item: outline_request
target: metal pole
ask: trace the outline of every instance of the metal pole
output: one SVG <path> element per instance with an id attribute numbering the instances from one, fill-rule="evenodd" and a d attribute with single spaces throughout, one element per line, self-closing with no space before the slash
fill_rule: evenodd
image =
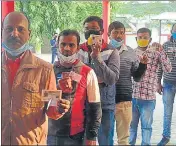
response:
<path id="1" fill-rule="evenodd" d="M 160 22 L 159 27 L 159 43 L 161 43 L 161 20 L 159 20 L 159 24 Z"/>
<path id="2" fill-rule="evenodd" d="M 104 0 L 102 6 L 103 4 L 103 22 L 104 32 L 103 37 L 104 41 L 108 43 L 108 28 L 110 20 L 110 4 L 109 0 Z"/>
<path id="3" fill-rule="evenodd" d="M 1 20 L 3 21 L 6 15 L 9 13 L 14 11 L 14 1 L 1 1 L 1 11 L 2 9 L 1 13 L 1 17 L 2 15 Z"/>

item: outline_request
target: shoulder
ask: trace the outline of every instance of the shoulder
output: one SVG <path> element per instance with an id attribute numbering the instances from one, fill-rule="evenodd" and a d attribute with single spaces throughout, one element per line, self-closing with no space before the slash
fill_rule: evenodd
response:
<path id="1" fill-rule="evenodd" d="M 106 48 L 102 48 L 102 51 L 100 52 L 107 52 L 109 54 L 116 53 L 120 52 L 115 48 L 113 48 L 110 44 L 106 44 Z"/>
<path id="2" fill-rule="evenodd" d="M 124 51 L 124 54 L 129 57 L 133 57 L 132 58 L 137 56 L 135 51 L 136 50 L 128 46 L 126 46 L 127 50 Z"/>
<path id="3" fill-rule="evenodd" d="M 93 80 L 97 79 L 97 77 L 93 69 L 91 68 L 90 68 L 88 73 L 87 71 L 87 79 L 89 80 Z"/>
<path id="4" fill-rule="evenodd" d="M 92 69 L 93 71 L 93 69 L 84 63 L 80 60 L 79 62 L 79 66 L 83 67 L 82 68 L 82 71 L 87 72 L 87 73 L 91 71 Z"/>
<path id="5" fill-rule="evenodd" d="M 45 70 L 52 70 L 53 69 L 53 65 L 51 63 L 47 62 L 42 59 L 38 58 L 39 57 L 34 56 L 36 59 L 36 64 L 38 68 L 41 68 Z"/>
<path id="6" fill-rule="evenodd" d="M 124 57 L 129 58 L 127 59 L 131 60 L 131 62 L 134 62 L 138 60 L 138 59 L 135 49 L 132 48 L 128 46 L 127 47 L 128 50 L 124 52 L 126 53 Z"/>
<path id="7" fill-rule="evenodd" d="M 127 51 L 130 56 L 132 56 L 137 57 L 136 53 L 136 49 L 130 48 L 132 47 L 127 46 L 128 51 Z"/>
<path id="8" fill-rule="evenodd" d="M 126 46 L 128 50 L 128 51 L 133 52 L 135 52 L 136 49 L 131 48 L 130 46 Z"/>
<path id="9" fill-rule="evenodd" d="M 166 45 L 173 43 L 170 41 L 168 41 L 164 43 L 163 46 Z"/>
<path id="10" fill-rule="evenodd" d="M 172 43 L 174 42 L 168 41 L 164 43 L 163 46 L 164 49 L 167 50 L 167 47 L 174 44 Z"/>

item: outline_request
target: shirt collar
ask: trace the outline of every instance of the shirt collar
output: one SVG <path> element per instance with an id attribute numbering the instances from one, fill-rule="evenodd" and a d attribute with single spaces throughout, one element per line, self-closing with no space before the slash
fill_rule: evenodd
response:
<path id="1" fill-rule="evenodd" d="M 126 45 L 124 44 L 123 44 L 120 49 L 119 52 L 120 55 L 123 51 L 128 51 L 128 49 Z"/>

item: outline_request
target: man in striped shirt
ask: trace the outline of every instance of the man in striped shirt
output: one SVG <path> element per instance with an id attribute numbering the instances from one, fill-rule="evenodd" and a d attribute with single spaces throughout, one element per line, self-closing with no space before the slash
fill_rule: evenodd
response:
<path id="1" fill-rule="evenodd" d="M 176 24 L 174 24 L 171 31 L 172 35 L 170 41 L 167 42 L 163 44 L 163 47 L 172 64 L 172 71 L 169 73 L 165 73 L 163 74 L 163 72 L 162 68 L 160 66 L 158 73 L 158 92 L 160 95 L 163 90 L 163 96 L 164 112 L 163 133 L 163 137 L 161 141 L 160 141 L 158 145 L 165 145 L 168 143 L 171 136 L 171 126 L 173 107 L 174 101 L 176 93 Z M 161 83 L 162 75 L 163 75 L 163 88 L 161 84 Z"/>
<path id="2" fill-rule="evenodd" d="M 137 35 L 136 39 L 138 46 L 135 50 L 137 55 L 140 57 L 140 56 L 145 54 L 148 58 L 147 69 L 139 83 L 134 81 L 132 107 L 132 120 L 130 128 L 130 135 L 129 142 L 131 145 L 135 145 L 137 136 L 137 131 L 139 120 L 140 117 L 141 123 L 142 137 L 142 141 L 141 145 L 150 145 L 150 142 L 152 134 L 153 113 L 155 108 L 156 102 L 156 95 L 155 95 L 157 87 L 157 71 L 159 67 L 160 63 L 162 65 L 162 69 L 166 72 L 170 72 L 172 68 L 171 64 L 166 54 L 162 49 L 161 45 L 157 44 L 156 43 L 151 46 L 149 46 L 150 43 L 152 39 L 151 36 L 151 31 L 147 28 L 141 28 L 137 31 Z"/>
<path id="3" fill-rule="evenodd" d="M 120 72 L 119 79 L 116 84 L 116 93 L 115 97 L 116 105 L 115 113 L 116 125 L 116 129 L 118 141 L 119 146 L 120 145 L 128 145 L 129 131 L 129 129 L 132 117 L 132 101 L 131 103 L 132 97 L 132 76 L 135 81 L 139 81 L 146 69 L 147 59 L 146 57 L 142 58 L 141 57 L 140 63 L 137 56 L 134 50 L 128 46 L 124 45 L 125 29 L 124 25 L 121 22 L 115 21 L 110 24 L 108 29 L 108 33 L 110 40 L 110 45 L 114 48 L 119 51 L 120 59 Z"/>

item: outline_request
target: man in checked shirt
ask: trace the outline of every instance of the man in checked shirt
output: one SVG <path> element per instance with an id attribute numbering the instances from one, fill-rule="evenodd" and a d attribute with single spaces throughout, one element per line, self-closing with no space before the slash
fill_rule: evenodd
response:
<path id="1" fill-rule="evenodd" d="M 135 145 L 136 141 L 138 124 L 139 122 L 139 117 L 141 121 L 142 138 L 142 142 L 141 145 L 150 145 L 150 141 L 152 134 L 153 113 L 155 108 L 156 102 L 156 95 L 155 95 L 157 88 L 157 71 L 159 67 L 160 63 L 162 66 L 162 68 L 164 72 L 170 72 L 172 68 L 171 64 L 160 44 L 155 43 L 151 46 L 149 45 L 152 39 L 151 36 L 151 31 L 147 28 L 141 28 L 137 31 L 137 35 L 136 39 L 138 46 L 135 50 L 138 56 L 140 57 L 140 56 L 145 54 L 148 58 L 147 69 L 140 81 L 141 82 L 136 82 L 134 81 L 133 91 L 132 110 L 132 121 L 130 127 L 130 136 L 129 141 L 130 145 Z"/>

